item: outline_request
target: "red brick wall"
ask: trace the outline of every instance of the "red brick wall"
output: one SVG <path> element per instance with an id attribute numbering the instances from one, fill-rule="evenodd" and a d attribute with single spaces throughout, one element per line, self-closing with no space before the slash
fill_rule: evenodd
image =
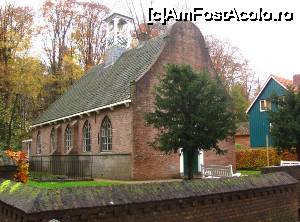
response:
<path id="1" fill-rule="evenodd" d="M 94 206 L 84 208 L 58 209 L 55 201 L 61 200 L 59 194 L 50 202 L 56 210 L 43 212 L 32 212 L 27 214 L 13 206 L 16 202 L 10 202 L 10 205 L 0 201 L 0 217 L 2 222 L 15 222 L 19 221 L 28 222 L 48 221 L 55 218 L 62 222 L 80 222 L 84 221 L 93 222 L 125 222 L 154 222 L 152 221 L 160 222 L 195 222 L 215 222 L 219 221 L 226 222 L 258 222 L 280 221 L 285 222 L 298 222 L 298 216 L 297 188 L 295 183 L 291 184 L 280 184 L 258 188 L 253 188 L 252 184 L 242 183 L 238 185 L 244 189 L 231 192 L 219 192 L 215 194 L 197 196 L 200 194 L 196 193 L 187 198 L 180 198 L 172 199 L 161 197 L 159 201 L 150 201 L 151 197 L 146 201 L 139 201 L 139 203 L 130 203 L 100 207 Z M 157 192 L 170 192 L 169 186 L 162 186 L 162 190 L 158 188 Z M 75 196 L 68 192 L 69 199 L 64 199 L 63 202 L 72 201 Z M 25 194 L 18 197 L 20 201 L 26 201 L 23 199 Z M 253 189 L 245 190 L 246 185 Z M 223 187 L 230 186 L 229 181 Z M 86 201 L 82 199 L 78 200 L 80 207 L 80 201 Z M 118 196 L 111 196 L 112 200 Z M 133 187 L 131 190 L 138 193 Z M 183 193 L 186 187 L 182 187 Z M 179 187 L 184 185 L 177 184 Z M 202 187 L 199 188 L 203 192 Z"/>
<path id="2" fill-rule="evenodd" d="M 151 68 L 135 85 L 135 92 L 133 96 L 133 102 L 128 109 L 123 105 L 114 109 L 113 111 L 108 109 L 100 112 L 99 114 L 94 113 L 90 116 L 84 116 L 84 118 L 77 118 L 78 122 L 73 126 L 73 149 L 69 154 L 79 154 L 83 153 L 82 146 L 82 128 L 85 121 L 89 120 L 92 131 L 92 150 L 91 154 L 96 154 L 100 153 L 100 146 L 98 143 L 98 135 L 103 118 L 108 115 L 112 123 L 113 131 L 112 152 L 119 153 L 129 153 L 133 152 L 133 169 L 132 174 L 134 179 L 149 179 L 179 177 L 179 165 L 180 163 L 178 154 L 166 155 L 149 147 L 148 142 L 152 141 L 156 133 L 154 129 L 145 126 L 144 117 L 145 113 L 153 110 L 153 88 L 157 83 L 156 75 L 162 75 L 164 72 L 164 65 L 170 63 L 183 64 L 181 63 L 189 64 L 195 69 L 199 70 L 206 69 L 215 76 L 207 49 L 206 49 L 204 40 L 198 28 L 193 23 L 179 23 L 174 24 L 166 46 L 156 62 Z M 209 152 L 204 159 L 205 164 L 231 164 L 235 165 L 235 157 L 232 153 L 233 145 L 227 142 L 226 147 L 229 151 L 225 156 L 219 157 Z M 36 154 L 36 138 L 37 130 L 42 131 L 42 142 L 43 144 L 42 155 L 50 154 L 50 133 L 53 126 L 47 126 L 36 129 L 33 133 L 32 151 Z M 64 136 L 66 125 L 74 120 L 74 118 L 68 122 L 61 124 L 57 131 L 57 141 L 58 145 L 56 154 L 66 154 L 64 148 Z"/>
<path id="3" fill-rule="evenodd" d="M 101 123 L 105 116 L 109 117 L 112 124 L 112 132 L 113 136 L 112 145 L 112 152 L 117 153 L 132 153 L 132 108 L 130 107 L 126 108 L 124 104 L 118 107 L 115 107 L 114 110 L 107 109 L 102 111 L 98 114 L 94 113 L 89 116 L 86 115 L 82 118 L 71 119 L 70 121 L 64 123 L 60 123 L 59 122 L 60 126 L 57 130 L 57 150 L 54 154 L 61 154 L 66 155 L 64 144 L 64 138 L 65 130 L 68 124 L 70 124 L 77 119 L 77 123 L 72 127 L 73 143 L 73 150 L 68 154 L 83 154 L 83 139 L 82 135 L 83 131 L 83 126 L 86 120 L 88 120 L 91 126 L 91 150 L 90 154 L 100 154 L 100 144 L 98 144 L 98 134 L 100 130 Z M 48 126 L 39 127 L 35 129 L 32 136 L 32 148 L 33 154 L 36 154 L 36 140 L 37 132 L 40 131 L 42 138 L 42 155 L 50 154 L 50 137 L 51 129 L 57 125 Z"/>
<path id="4" fill-rule="evenodd" d="M 250 147 L 250 136 L 248 135 L 236 135 L 235 138 L 235 143 L 238 144 L 239 144 L 245 147 Z"/>
<path id="5" fill-rule="evenodd" d="M 172 28 L 165 47 L 158 59 L 148 72 L 143 77 L 137 81 L 133 103 L 133 113 L 134 155 L 134 167 L 133 174 L 135 179 L 166 178 L 175 177 L 179 176 L 179 158 L 178 154 L 170 155 L 165 155 L 162 153 L 154 150 L 146 143 L 154 139 L 155 131 L 150 127 L 145 126 L 144 118 L 144 114 L 153 110 L 153 100 L 154 102 L 153 90 L 154 86 L 158 83 L 157 78 L 158 75 L 163 75 L 164 71 L 164 66 L 169 63 L 176 64 L 190 64 L 195 70 L 208 70 L 213 76 L 215 75 L 209 55 L 205 45 L 204 39 L 198 28 L 194 24 L 186 22 L 177 22 Z M 232 150 L 234 149 L 233 143 L 231 144 L 227 144 L 227 148 L 230 150 L 225 157 L 216 159 L 214 154 L 209 153 L 204 161 L 208 164 L 217 162 L 219 164 L 226 163 L 235 165 L 235 157 Z"/>
<path id="6" fill-rule="evenodd" d="M 204 165 L 222 165 L 226 166 L 227 165 L 232 165 L 233 167 L 234 172 L 236 168 L 235 153 L 234 141 L 230 138 L 226 139 L 228 140 L 221 141 L 218 146 L 227 152 L 223 155 L 219 155 L 217 154 L 213 151 L 209 151 L 204 153 Z"/>

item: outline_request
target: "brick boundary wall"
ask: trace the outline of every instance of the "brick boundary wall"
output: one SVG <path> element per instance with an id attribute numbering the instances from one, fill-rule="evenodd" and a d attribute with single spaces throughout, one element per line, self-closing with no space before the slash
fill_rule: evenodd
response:
<path id="1" fill-rule="evenodd" d="M 109 187 L 68 188 L 53 190 L 34 188 L 8 181 L 0 181 L 0 217 L 2 222 L 13 222 L 18 221 L 27 222 L 48 221 L 52 219 L 56 219 L 62 222 L 70 222 L 85 221 L 94 222 L 98 221 L 111 222 L 120 221 L 136 222 L 140 221 L 147 222 L 203 221 L 208 222 L 220 221 L 225 222 L 239 222 L 274 221 L 293 222 L 298 220 L 296 185 L 297 181 L 289 175 L 283 172 L 264 175 L 234 178 L 199 180 L 176 182 L 153 183 L 128 185 L 120 185 Z"/>
<path id="2" fill-rule="evenodd" d="M 292 176 L 293 177 L 297 180 L 298 180 L 297 190 L 298 194 L 298 205 L 300 202 L 300 182 L 299 184 L 300 178 L 300 166 L 296 166 L 298 165 L 294 166 L 277 166 L 265 167 L 261 169 L 262 174 L 265 174 L 279 172 L 285 172 Z"/>

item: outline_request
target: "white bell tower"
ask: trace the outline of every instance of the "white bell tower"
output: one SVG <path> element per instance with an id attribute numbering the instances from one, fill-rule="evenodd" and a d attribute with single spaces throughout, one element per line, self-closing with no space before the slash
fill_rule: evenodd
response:
<path id="1" fill-rule="evenodd" d="M 131 43 L 132 39 L 131 34 L 131 30 L 133 30 L 133 19 L 127 16 L 122 15 L 117 13 L 114 13 L 108 17 L 104 20 L 106 23 L 106 57 L 105 61 L 106 65 L 110 65 L 114 63 L 121 55 L 123 52 L 130 48 Z"/>

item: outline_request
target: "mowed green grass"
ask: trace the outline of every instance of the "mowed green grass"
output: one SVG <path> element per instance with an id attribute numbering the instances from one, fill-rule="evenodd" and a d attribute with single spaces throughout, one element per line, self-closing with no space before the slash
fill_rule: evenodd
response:
<path id="1" fill-rule="evenodd" d="M 120 184 L 119 182 L 101 181 L 85 181 L 67 182 L 43 182 L 29 181 L 28 184 L 29 186 L 42 188 L 53 189 L 69 187 L 81 187 L 100 186 L 110 186 L 118 184 Z"/>
<path id="2" fill-rule="evenodd" d="M 260 175 L 261 173 L 261 171 L 257 170 L 237 170 L 237 172 L 241 173 L 243 175 L 250 175 L 248 176 L 253 175 Z"/>

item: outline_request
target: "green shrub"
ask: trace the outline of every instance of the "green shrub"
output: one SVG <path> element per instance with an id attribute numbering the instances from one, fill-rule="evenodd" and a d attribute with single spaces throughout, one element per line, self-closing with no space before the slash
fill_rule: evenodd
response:
<path id="1" fill-rule="evenodd" d="M 236 165 L 237 169 L 254 169 L 258 170 L 268 165 L 267 160 L 267 149 L 265 148 L 263 149 L 249 149 L 237 150 L 236 153 Z M 294 151 L 288 152 L 290 151 L 285 151 L 281 153 L 278 153 L 276 149 L 272 148 L 268 148 L 269 158 L 269 165 L 271 166 L 278 165 L 280 164 L 280 160 L 297 160 L 297 156 L 295 152 Z"/>

